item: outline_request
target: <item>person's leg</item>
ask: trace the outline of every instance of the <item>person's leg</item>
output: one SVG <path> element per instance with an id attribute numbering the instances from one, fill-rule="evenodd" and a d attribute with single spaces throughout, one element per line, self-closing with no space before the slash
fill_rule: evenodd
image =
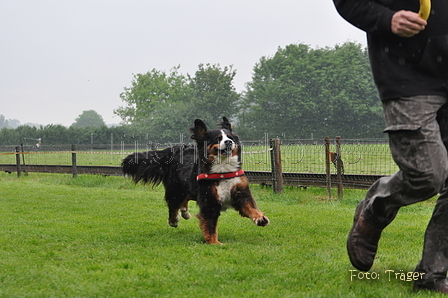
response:
<path id="1" fill-rule="evenodd" d="M 448 280 L 446 280 L 448 268 L 448 180 L 444 188 L 439 197 L 425 234 L 422 258 L 414 271 L 424 273 L 423 277 L 415 282 L 416 288 L 424 288 L 438 291 L 448 293 Z M 439 111 L 438 120 L 443 141 L 448 149 L 448 105 Z"/>
<path id="2" fill-rule="evenodd" d="M 353 265 L 360 270 L 367 271 L 371 268 L 375 256 L 382 230 L 394 219 L 400 207 L 426 200 L 441 191 L 448 174 L 448 161 L 446 149 L 442 141 L 436 114 L 446 102 L 446 97 L 434 96 L 417 96 L 419 97 L 401 98 L 383 102 L 384 113 L 387 125 L 386 131 L 389 135 L 391 153 L 400 170 L 390 177 L 384 177 L 375 182 L 370 188 L 365 198 L 360 203 L 355 214 L 354 223 L 349 235 L 347 243 L 348 254 Z"/>
<path id="3" fill-rule="evenodd" d="M 438 200 L 425 234 L 424 246 L 421 260 L 417 266 L 414 272 L 424 273 L 421 279 L 415 281 L 415 287 L 418 288 L 434 290 L 446 293 L 448 293 L 448 280 L 446 279 L 448 267 L 448 185 L 447 185 Z"/>

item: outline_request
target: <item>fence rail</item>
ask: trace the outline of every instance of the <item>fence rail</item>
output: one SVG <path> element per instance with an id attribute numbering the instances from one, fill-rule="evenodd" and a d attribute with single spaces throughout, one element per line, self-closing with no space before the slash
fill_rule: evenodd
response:
<path id="1" fill-rule="evenodd" d="M 270 140 L 263 140 L 255 142 L 243 142 L 242 147 L 244 168 L 251 183 L 274 185 L 280 180 L 282 185 L 327 187 L 330 192 L 332 187 L 365 189 L 380 177 L 392 174 L 398 169 L 392 159 L 386 140 L 342 140 L 337 138 L 333 140 L 327 139 L 322 141 L 312 140 L 277 140 L 275 144 Z M 63 146 L 42 146 L 38 149 L 24 146 L 15 147 L 12 151 L 13 146 L 0 147 L 0 170 L 10 172 L 36 172 L 78 174 L 84 174 L 121 175 L 120 163 L 124 157 L 136 151 L 144 151 L 165 148 L 171 144 L 122 144 L 117 145 L 109 144 L 79 145 L 75 147 Z"/>
<path id="2" fill-rule="evenodd" d="M 283 185 L 289 186 L 306 187 L 327 187 L 327 178 L 326 174 L 296 173 L 282 173 L 283 179 Z M 342 186 L 347 189 L 366 189 L 375 181 L 383 175 L 344 175 L 342 179 Z M 73 167 L 70 165 L 26 165 L 25 167 L 21 167 L 23 172 L 55 173 L 62 174 L 73 174 Z M 121 176 L 122 172 L 121 167 L 113 166 L 77 166 L 77 174 L 94 174 L 108 176 Z M 244 171 L 251 184 L 272 185 L 272 172 L 250 171 Z M 0 164 L 0 171 L 5 172 L 12 173 L 17 171 L 17 166 L 9 164 Z M 336 173 L 331 175 L 332 181 L 336 181 L 337 177 Z"/>

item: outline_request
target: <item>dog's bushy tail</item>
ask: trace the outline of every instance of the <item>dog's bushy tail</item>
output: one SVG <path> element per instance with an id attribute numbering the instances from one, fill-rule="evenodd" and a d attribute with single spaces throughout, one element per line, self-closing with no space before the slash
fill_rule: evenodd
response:
<path id="1" fill-rule="evenodd" d="M 163 180 L 169 169 L 168 167 L 173 157 L 172 150 L 168 148 L 160 151 L 157 150 L 144 152 L 137 152 L 130 155 L 123 159 L 121 166 L 122 166 L 123 175 L 132 177 L 134 183 L 142 182 L 145 184 L 151 184 L 155 186 L 159 185 Z"/>

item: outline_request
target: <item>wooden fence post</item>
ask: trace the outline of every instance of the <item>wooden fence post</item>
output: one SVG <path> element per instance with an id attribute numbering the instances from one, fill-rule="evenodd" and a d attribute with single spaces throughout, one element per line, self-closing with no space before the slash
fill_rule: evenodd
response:
<path id="1" fill-rule="evenodd" d="M 72 156 L 72 172 L 73 178 L 76 178 L 77 176 L 77 169 L 76 152 L 76 145 L 72 144 L 71 146 Z"/>
<path id="2" fill-rule="evenodd" d="M 330 148 L 330 139 L 329 137 L 325 137 L 325 147 L 326 167 L 326 177 L 327 191 L 328 197 L 330 200 L 332 196 L 331 193 L 331 169 L 330 165 L 331 161 L 331 158 L 330 153 L 331 155 Z"/>
<path id="3" fill-rule="evenodd" d="M 339 200 L 343 198 L 343 193 L 342 174 L 342 169 L 343 169 L 341 153 L 340 149 L 341 141 L 341 137 L 337 136 L 339 137 L 336 137 L 336 160 L 337 176 L 338 194 L 338 198 Z"/>
<path id="4" fill-rule="evenodd" d="M 24 149 L 23 143 L 21 143 L 21 151 L 23 164 L 22 171 L 25 175 L 26 176 L 28 176 L 28 172 L 26 166 L 25 158 Z"/>
<path id="5" fill-rule="evenodd" d="M 272 177 L 273 187 L 274 193 L 282 193 L 283 191 L 283 180 L 282 167 L 281 158 L 280 143 L 280 139 L 276 138 L 277 139 L 271 139 L 270 141 L 271 153 L 271 159 Z"/>
<path id="6" fill-rule="evenodd" d="M 15 148 L 16 152 L 16 159 L 17 175 L 19 177 L 21 177 L 21 168 L 20 151 L 20 146 L 16 146 Z"/>

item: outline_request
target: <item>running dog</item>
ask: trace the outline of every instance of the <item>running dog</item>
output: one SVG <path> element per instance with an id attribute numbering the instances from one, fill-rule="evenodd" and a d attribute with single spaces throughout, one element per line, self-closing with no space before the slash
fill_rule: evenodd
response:
<path id="1" fill-rule="evenodd" d="M 135 183 L 141 181 L 155 186 L 162 183 L 165 189 L 165 198 L 169 211 L 168 224 L 173 227 L 177 227 L 180 219 L 179 210 L 184 220 L 192 217 L 188 211 L 188 200 L 197 201 L 199 208 L 198 218 L 203 235 L 207 244 L 220 244 L 218 237 L 217 223 L 221 212 L 231 207 L 238 211 L 241 216 L 250 218 L 258 226 L 265 226 L 269 224 L 269 219 L 259 210 L 250 190 L 247 177 L 241 167 L 241 147 L 238 136 L 232 131 L 232 127 L 227 118 L 223 117 L 222 121 L 219 125 L 221 129 L 208 130 L 204 122 L 197 118 L 191 130 L 191 139 L 195 139 L 196 145 L 178 145 L 163 149 L 131 154 L 122 161 L 123 174 L 132 177 Z"/>

